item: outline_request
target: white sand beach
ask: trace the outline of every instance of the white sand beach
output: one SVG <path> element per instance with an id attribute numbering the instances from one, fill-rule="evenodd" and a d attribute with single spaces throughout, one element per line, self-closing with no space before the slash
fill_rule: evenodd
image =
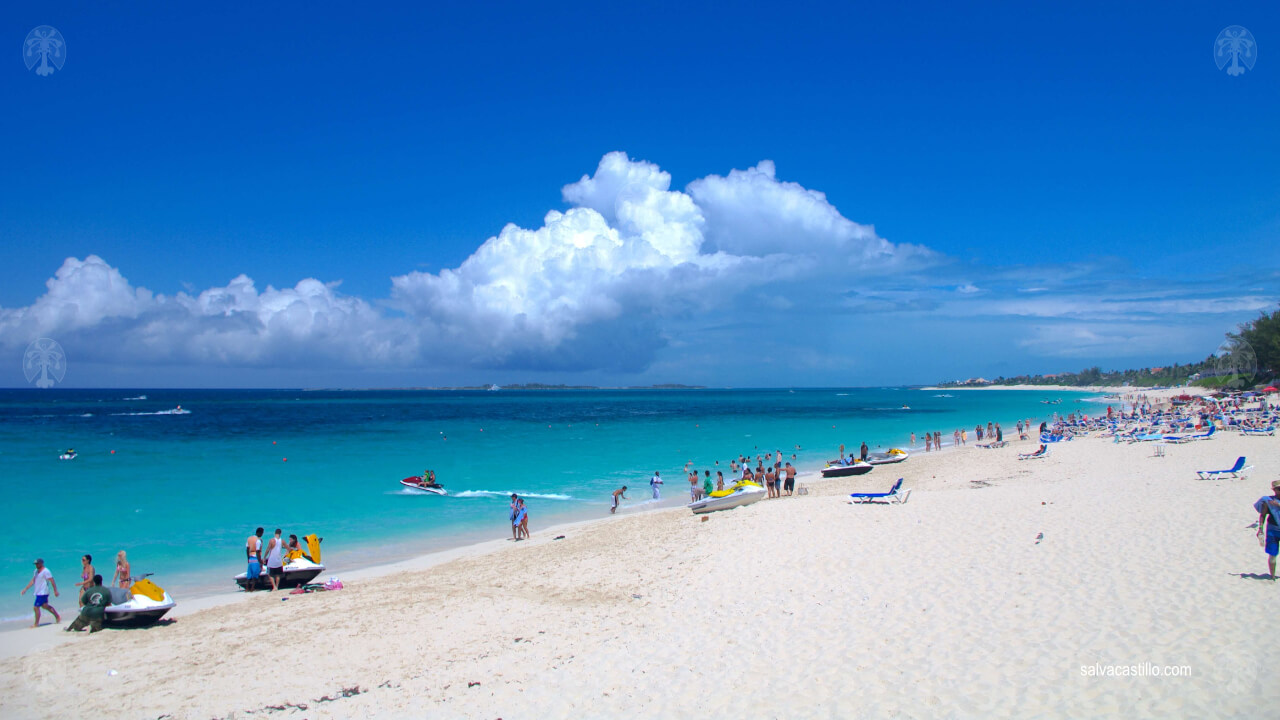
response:
<path id="1" fill-rule="evenodd" d="M 926 455 L 849 480 L 806 482 L 810 493 L 700 517 L 678 508 L 535 532 L 529 543 L 496 542 L 389 573 L 342 574 L 346 589 L 306 595 L 258 594 L 178 616 L 170 625 L 68 637 L 52 626 L 23 631 L 34 649 L 0 661 L 0 716 L 11 718 L 122 717 L 412 718 L 751 717 L 1254 717 L 1280 699 L 1266 671 L 1278 663 L 1280 585 L 1264 578 L 1266 560 L 1255 537 L 1253 504 L 1280 475 L 1280 442 L 1222 433 L 1210 441 L 1170 446 L 1165 457 L 1153 457 L 1152 446 L 1089 438 L 1056 444 L 1046 460 L 1017 461 L 1029 441 L 993 451 L 967 447 Z M 850 505 L 847 492 L 887 488 L 900 475 L 913 492 L 905 505 Z M 1240 454 L 1258 468 L 1247 480 L 1198 481 L 1193 470 L 1226 467 Z M 1166 666 L 1178 667 L 1178 676 L 1151 676 Z"/>

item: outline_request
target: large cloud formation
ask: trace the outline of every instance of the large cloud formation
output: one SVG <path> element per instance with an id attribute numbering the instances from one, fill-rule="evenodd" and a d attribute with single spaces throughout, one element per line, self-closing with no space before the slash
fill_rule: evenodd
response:
<path id="1" fill-rule="evenodd" d="M 926 249 L 888 243 L 870 227 L 845 219 L 823 194 L 777 178 L 772 162 L 694 181 L 683 191 L 671 189 L 671 176 L 655 165 L 616 152 L 605 155 L 594 173 L 562 188 L 568 210 L 547 212 L 542 226 L 533 230 L 510 225 L 484 243 L 458 267 L 434 273 L 413 272 L 392 278 L 389 298 L 373 303 L 340 293 L 337 284 L 306 278 L 292 288 L 260 290 L 243 274 L 222 287 L 168 296 L 132 286 L 120 271 L 99 257 L 68 258 L 47 284 L 48 291 L 28 307 L 0 310 L 0 344 L 22 347 L 34 337 L 84 338 L 103 361 L 170 362 L 256 367 L 337 364 L 348 367 L 412 367 L 430 363 L 456 367 L 548 370 L 642 370 L 668 342 L 671 321 L 728 311 L 748 293 L 740 279 L 766 269 L 775 278 L 831 276 L 871 263 L 887 272 L 908 258 L 929 257 Z"/>

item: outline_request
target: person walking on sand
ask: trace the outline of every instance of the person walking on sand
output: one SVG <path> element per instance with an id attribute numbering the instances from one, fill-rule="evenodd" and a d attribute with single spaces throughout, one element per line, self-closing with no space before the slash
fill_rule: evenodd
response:
<path id="1" fill-rule="evenodd" d="M 1273 495 L 1269 497 L 1265 496 L 1259 499 L 1254 505 L 1254 509 L 1259 513 L 1258 524 L 1258 537 L 1268 558 L 1268 568 L 1272 580 L 1276 580 L 1276 566 L 1277 556 L 1280 551 L 1280 480 L 1276 480 L 1271 483 Z"/>
<path id="2" fill-rule="evenodd" d="M 39 627 L 42 609 L 46 609 L 54 615 L 55 621 L 60 623 L 61 619 L 59 614 L 56 610 L 48 601 L 49 588 L 52 587 L 54 596 L 59 598 L 60 594 L 51 572 L 45 567 L 43 559 L 38 558 L 34 562 L 35 569 L 32 580 L 21 590 L 20 596 L 25 594 L 28 589 L 34 589 L 35 598 L 34 607 L 34 619 L 33 628 Z"/>
<path id="3" fill-rule="evenodd" d="M 661 479 L 659 470 L 655 472 L 650 481 L 652 492 L 652 499 L 657 500 L 661 499 L 660 490 L 663 480 Z"/>
<path id="4" fill-rule="evenodd" d="M 613 503 L 611 509 L 611 514 L 615 514 L 619 505 L 620 499 L 626 499 L 625 493 L 628 488 L 624 485 L 619 489 L 614 491 L 612 494 Z"/>
<path id="5" fill-rule="evenodd" d="M 262 537 L 265 528 L 258 527 L 253 535 L 247 537 L 246 550 L 247 565 L 246 586 L 247 591 L 256 590 L 261 571 L 261 561 Z"/>
<path id="6" fill-rule="evenodd" d="M 527 510 L 524 499 L 518 499 L 518 516 L 519 536 L 527 540 L 530 536 L 528 525 L 529 519 Z"/>

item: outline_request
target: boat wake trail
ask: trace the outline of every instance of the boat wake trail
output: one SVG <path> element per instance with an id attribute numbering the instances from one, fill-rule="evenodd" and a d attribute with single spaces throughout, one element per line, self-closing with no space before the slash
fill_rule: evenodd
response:
<path id="1" fill-rule="evenodd" d="M 515 494 L 523 498 L 529 498 L 559 500 L 573 500 L 572 496 L 563 494 L 545 493 L 547 494 L 535 493 L 527 493 L 515 491 L 509 491 L 505 492 L 482 490 L 469 490 L 454 494 L 454 497 L 502 497 L 509 498 L 511 494 Z"/>
<path id="2" fill-rule="evenodd" d="M 192 413 L 188 410 L 171 409 L 152 412 L 139 412 L 117 413 L 112 413 L 113 416 L 149 416 L 172 415 L 188 415 Z"/>

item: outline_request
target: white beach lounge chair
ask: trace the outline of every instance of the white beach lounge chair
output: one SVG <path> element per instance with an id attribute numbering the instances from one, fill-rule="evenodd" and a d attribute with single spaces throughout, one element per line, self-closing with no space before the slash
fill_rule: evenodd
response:
<path id="1" fill-rule="evenodd" d="M 1022 453 L 1018 455 L 1018 460 L 1040 459 L 1048 457 L 1050 455 L 1051 449 L 1046 446 L 1044 452 Z"/>
<path id="2" fill-rule="evenodd" d="M 911 490 L 902 491 L 903 478 L 899 478 L 888 492 L 880 493 L 851 493 L 850 496 L 853 503 L 863 503 L 883 501 L 887 503 L 905 503 L 909 497 Z"/>
<path id="3" fill-rule="evenodd" d="M 1254 466 L 1245 466 L 1246 456 L 1240 456 L 1231 468 L 1223 470 L 1196 471 L 1199 478 L 1204 480 L 1228 478 L 1235 479 L 1245 479 Z"/>

